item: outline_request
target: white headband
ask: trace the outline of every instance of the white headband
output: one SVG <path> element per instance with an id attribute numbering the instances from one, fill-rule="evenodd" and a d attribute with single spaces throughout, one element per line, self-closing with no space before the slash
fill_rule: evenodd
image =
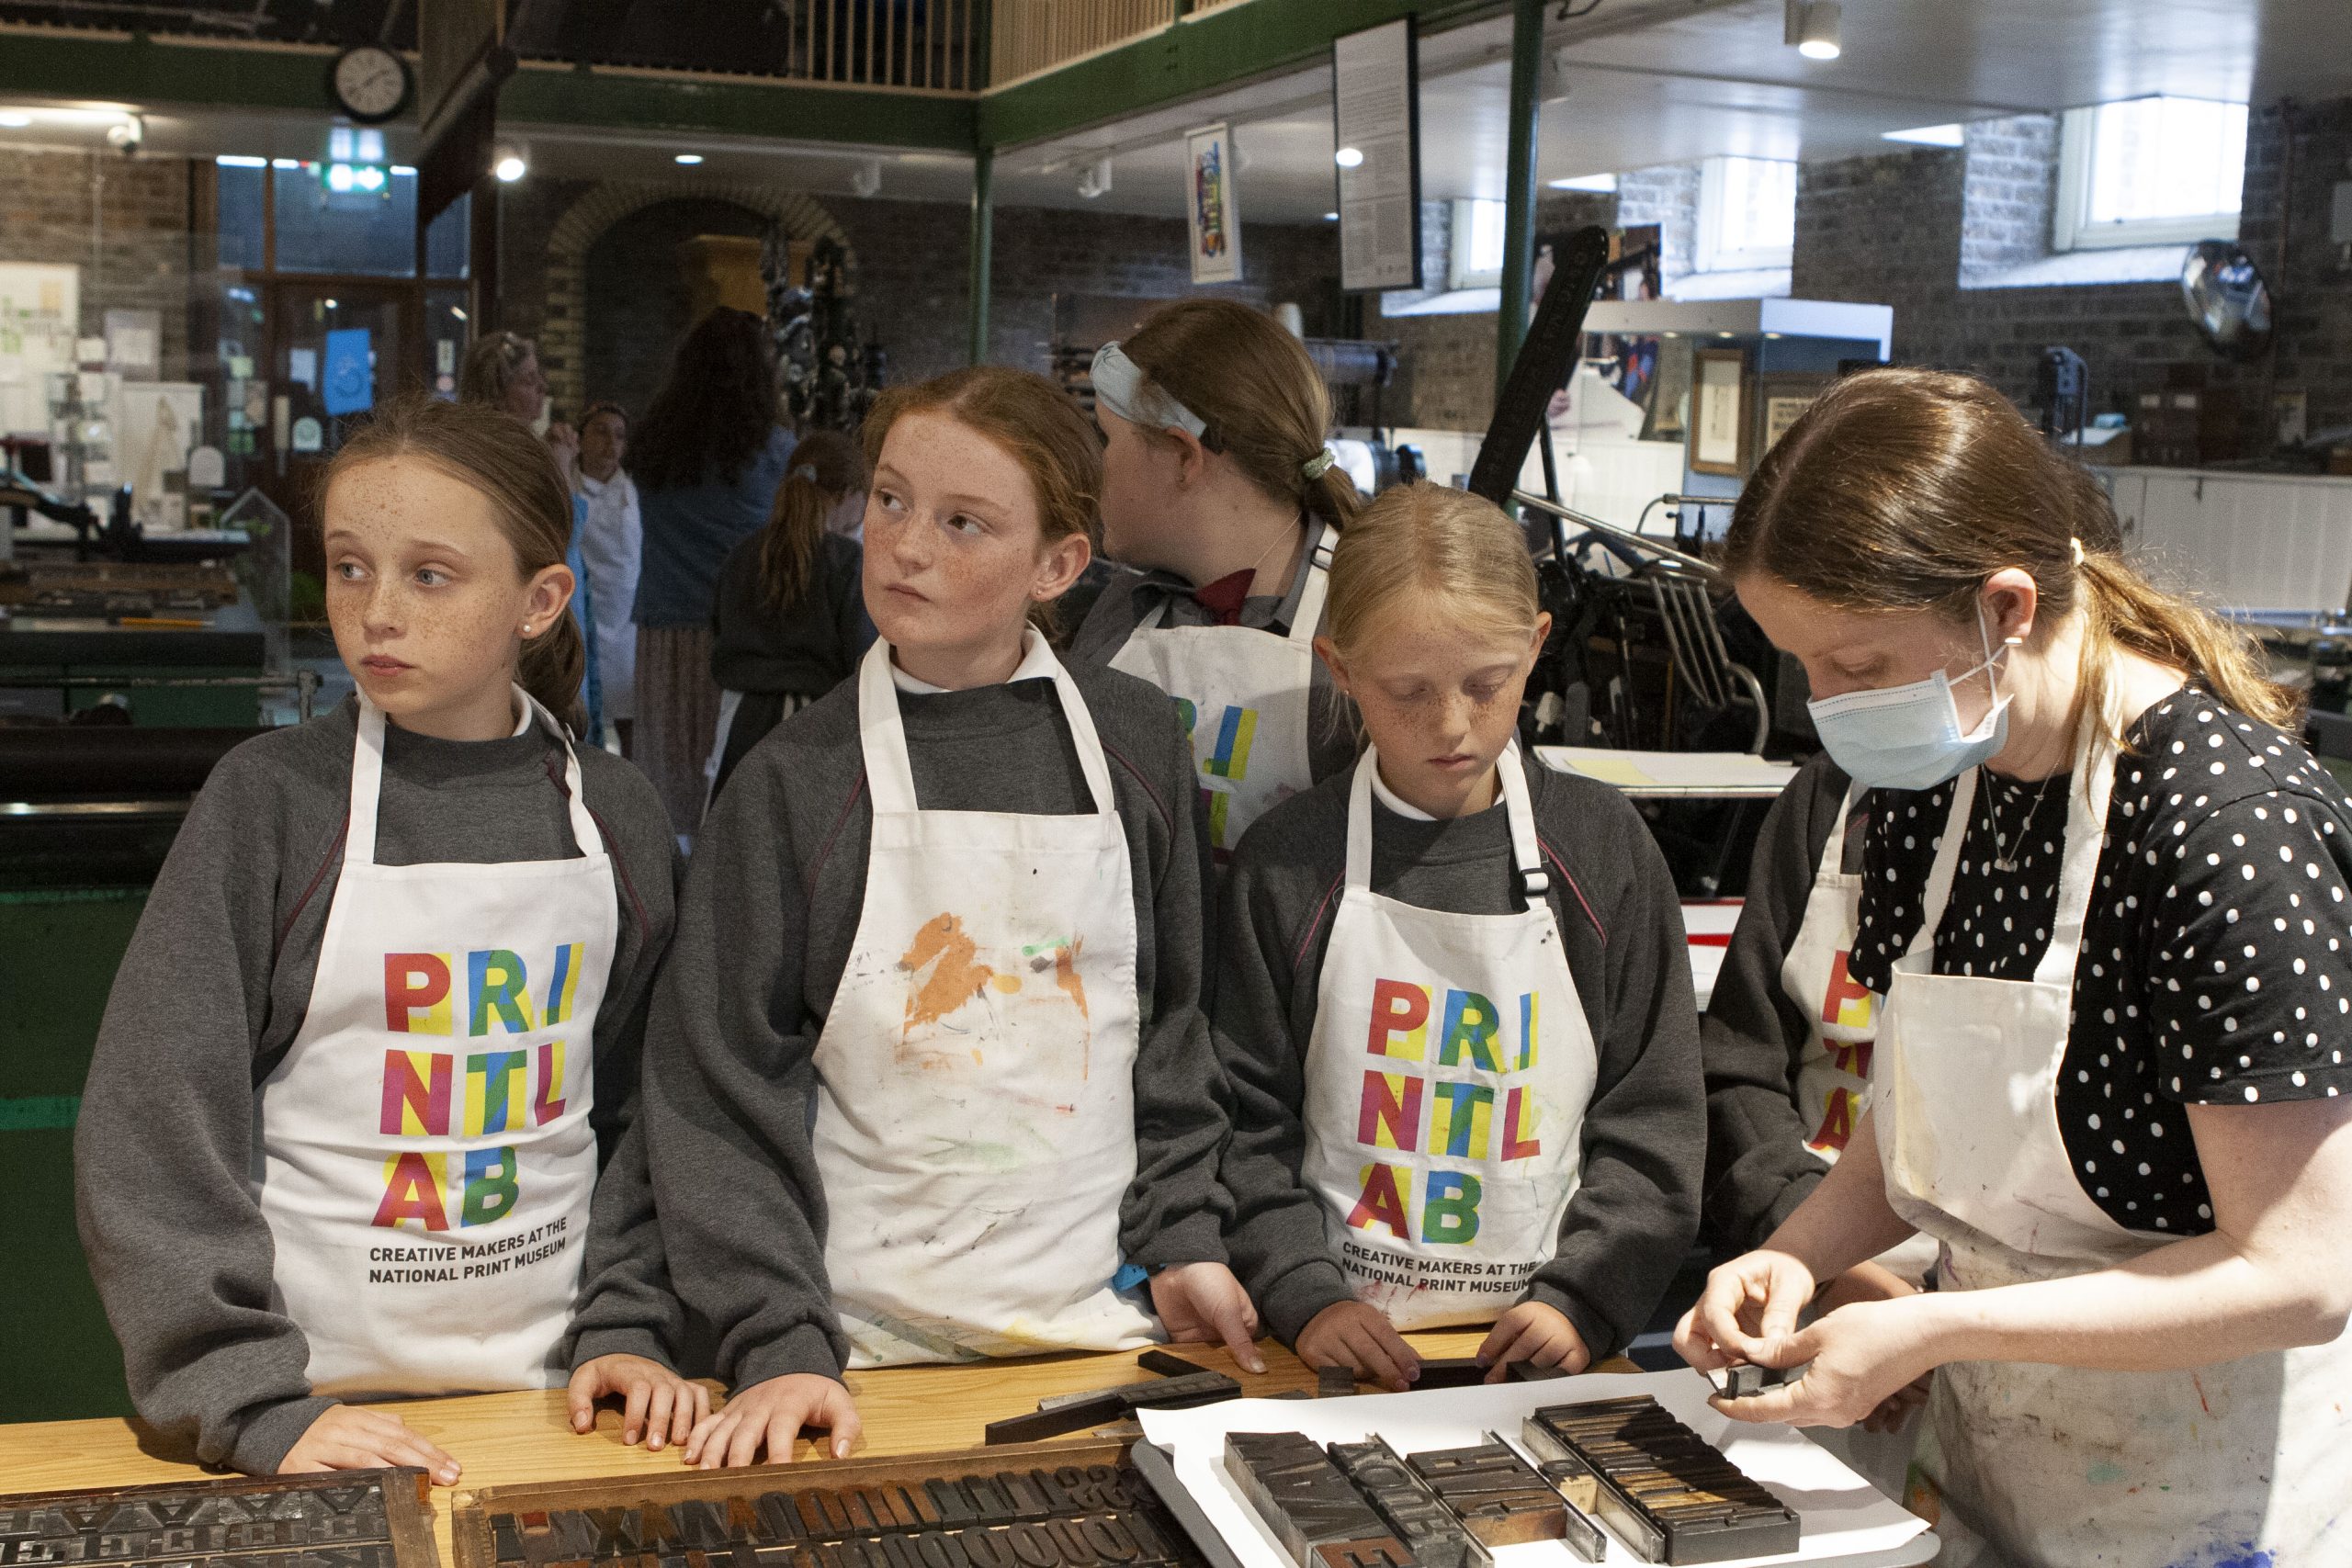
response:
<path id="1" fill-rule="evenodd" d="M 1123 419 L 1155 429 L 1172 427 L 1183 429 L 1198 439 L 1206 436 L 1207 423 L 1159 388 L 1144 386 L 1143 371 L 1127 357 L 1117 342 L 1105 343 L 1092 358 L 1091 385 L 1097 402 Z"/>

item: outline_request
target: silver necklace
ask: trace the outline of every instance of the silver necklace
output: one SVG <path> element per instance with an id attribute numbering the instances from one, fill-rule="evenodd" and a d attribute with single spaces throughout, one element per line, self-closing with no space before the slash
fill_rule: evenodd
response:
<path id="1" fill-rule="evenodd" d="M 1997 802 L 2001 789 L 1994 775 L 1980 766 L 1980 773 L 1987 785 L 1984 795 L 1988 816 L 1996 840 L 1995 869 L 2005 874 L 2014 874 L 2018 869 L 2017 856 L 2011 852 L 2010 838 L 2003 831 Z M 2019 824 L 2018 841 L 2020 846 L 2044 798 L 2051 781 L 2057 774 L 2046 775 L 2025 809 L 2023 823 Z"/>

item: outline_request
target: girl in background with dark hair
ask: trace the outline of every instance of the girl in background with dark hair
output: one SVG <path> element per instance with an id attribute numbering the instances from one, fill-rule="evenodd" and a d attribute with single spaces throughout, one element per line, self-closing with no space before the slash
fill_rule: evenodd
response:
<path id="1" fill-rule="evenodd" d="M 603 400 L 590 405 L 582 420 L 579 460 L 571 478 L 575 494 L 583 513 L 578 536 L 582 562 L 594 583 L 592 643 L 598 670 L 604 717 L 612 725 L 624 755 L 629 755 L 633 737 L 636 631 L 631 617 L 639 570 L 642 533 L 639 501 L 634 481 L 623 467 L 628 434 L 628 416 L 617 404 Z"/>
<path id="2" fill-rule="evenodd" d="M 1070 644 L 1073 655 L 1147 678 L 1174 698 L 1190 736 L 1208 807 L 1210 844 L 1220 865 L 1251 821 L 1274 803 L 1350 766 L 1356 753 L 1355 729 L 1311 649 L 1321 624 L 1331 544 L 1361 502 L 1324 441 L 1332 419 L 1329 390 L 1303 345 L 1268 314 L 1231 300 L 1182 300 L 1157 312 L 1131 336 L 1097 352 L 1091 376 L 1103 446 L 1102 540 L 1107 555 L 1136 570 L 1117 575 L 1101 591 Z"/>
<path id="3" fill-rule="evenodd" d="M 721 573 L 714 625 L 713 678 L 722 691 L 718 730 L 707 768 L 713 798 L 739 761 L 782 719 L 826 694 L 846 678 L 876 635 L 862 601 L 860 545 L 840 524 L 852 510 L 863 517 L 867 469 L 854 440 L 841 432 L 820 429 L 800 440 L 766 528 L 736 547 Z"/>
<path id="4" fill-rule="evenodd" d="M 843 1367 L 1127 1348 L 1163 1337 L 1224 1339 L 1256 1371 L 1248 1303 L 1223 1261 L 1219 1078 L 1201 1007 L 1205 865 L 1189 750 L 1161 693 L 1117 671 L 1060 663 L 1034 623 L 1085 567 L 1100 482 L 1100 444 L 1073 401 L 1041 376 L 986 366 L 883 394 L 863 425 L 874 473 L 865 530 L 864 597 L 881 635 L 850 682 L 784 722 L 736 770 L 705 828 L 647 1040 L 646 1125 L 679 1293 L 715 1328 L 730 1403 L 691 1438 L 685 1458 L 707 1466 L 788 1459 L 804 1421 L 845 1454 L 857 1428 Z"/>
<path id="5" fill-rule="evenodd" d="M 346 442 L 327 470 L 322 504 L 329 620 L 358 693 L 330 715 L 243 743 L 218 765 L 176 839 L 113 986 L 75 1134 L 81 1234 L 142 1416 L 211 1462 L 258 1473 L 415 1464 L 453 1484 L 458 1461 L 391 1416 L 341 1400 L 571 1384 L 576 1427 L 602 1393 L 630 1395 L 629 1441 L 652 1419 L 655 1442 L 689 1429 L 701 1395 L 662 1365 L 678 1326 L 633 1118 L 644 1010 L 672 924 L 675 850 L 658 802 L 633 767 L 571 740 L 582 656 L 563 555 L 572 513 L 554 461 L 521 423 L 490 409 L 414 399 L 388 405 Z"/>
<path id="6" fill-rule="evenodd" d="M 690 838 L 698 824 L 707 791 L 704 772 L 716 730 L 720 692 L 711 676 L 712 621 L 720 570 L 733 547 L 765 525 L 794 451 L 794 436 L 777 423 L 778 390 L 773 347 L 763 318 L 722 306 L 702 318 L 683 341 L 635 435 L 634 474 L 639 489 L 644 543 L 634 614 L 639 631 L 636 759 L 656 784 L 679 835 Z"/>
<path id="7" fill-rule="evenodd" d="M 1869 1101 L 1839 1159 L 1758 1248 L 1716 1269 L 1677 1339 L 1693 1363 L 1806 1367 L 1800 1381 L 1720 1406 L 1737 1418 L 1846 1427 L 1933 1371 L 1919 1461 L 1950 1565 L 2151 1567 L 2229 1561 L 2302 1567 L 2343 1561 L 2341 1514 L 2352 1490 L 2352 801 L 2301 743 L 2294 698 L 2268 679 L 2243 632 L 2137 573 L 2104 491 L 1979 380 L 1920 371 L 1871 371 L 1832 386 L 1760 462 L 1734 511 L 1724 567 L 1763 630 L 1805 666 L 1823 745 L 1853 783 L 1873 792 L 1849 978 L 1880 996 Z M 1817 1288 L 1917 1232 L 1939 1243 L 1936 1291 L 1851 1303 L 1797 1326 Z"/>

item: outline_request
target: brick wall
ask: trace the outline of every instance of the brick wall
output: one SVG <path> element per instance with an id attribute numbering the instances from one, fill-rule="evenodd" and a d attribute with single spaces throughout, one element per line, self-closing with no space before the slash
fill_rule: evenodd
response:
<path id="1" fill-rule="evenodd" d="M 161 379 L 189 379 L 188 316 L 192 166 L 187 160 L 59 150 L 0 148 L 0 260 L 79 266 L 81 330 L 87 336 L 101 332 L 107 309 L 153 309 L 162 312 Z M 198 259 L 209 270 L 214 258 L 206 245 Z"/>
<path id="2" fill-rule="evenodd" d="M 1963 284 L 1980 282 L 1986 275 L 2039 259 L 2049 251 L 2059 150 L 2059 118 L 2047 115 L 2028 115 L 1969 126 L 1965 143 L 1959 277 Z"/>
<path id="3" fill-rule="evenodd" d="M 1627 227 L 1655 223 L 1660 227 L 1662 286 L 1670 293 L 1674 283 L 1695 269 L 1701 165 L 1692 164 L 1630 171 L 1620 175 L 1614 221 Z"/>
<path id="4" fill-rule="evenodd" d="M 688 292 L 679 262 L 678 245 L 698 235 L 762 236 L 767 226 L 763 216 L 729 202 L 683 198 L 642 209 L 616 223 L 590 247 L 584 259 L 584 388 L 587 398 L 613 400 L 640 413 L 648 407 L 679 341 L 690 326 Z"/>

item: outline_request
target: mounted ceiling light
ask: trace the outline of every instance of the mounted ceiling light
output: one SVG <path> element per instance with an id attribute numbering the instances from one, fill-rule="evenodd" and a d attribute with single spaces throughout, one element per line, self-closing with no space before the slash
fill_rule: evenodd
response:
<path id="1" fill-rule="evenodd" d="M 1842 8 L 1838 0 L 1784 0 L 1784 41 L 1810 60 L 1827 61 L 1840 57 Z"/>
<path id="2" fill-rule="evenodd" d="M 1549 188 L 1566 191 L 1577 191 L 1613 194 L 1618 190 L 1618 180 L 1615 173 L 1603 173 L 1556 179 L 1546 182 Z"/>
<path id="3" fill-rule="evenodd" d="M 493 151 L 492 170 L 500 183 L 514 184 L 526 177 L 529 168 L 527 149 L 519 143 L 501 143 Z"/>
<path id="4" fill-rule="evenodd" d="M 673 162 L 680 165 L 688 166 L 700 165 L 704 161 L 704 156 L 698 153 L 687 152 L 681 152 L 674 155 Z"/>
<path id="5" fill-rule="evenodd" d="M 1106 155 L 1088 164 L 1080 173 L 1076 188 L 1081 198 L 1093 200 L 1108 193 L 1113 187 L 1113 159 Z"/>
<path id="6" fill-rule="evenodd" d="M 882 184 L 882 161 L 878 157 L 862 160 L 852 173 L 850 182 L 851 191 L 859 197 L 870 198 L 878 194 Z"/>
<path id="7" fill-rule="evenodd" d="M 1951 123 L 1882 132 L 1882 140 L 1912 144 L 1951 148 L 1962 147 L 1965 141 L 1964 127 L 1958 123 Z"/>
<path id="8" fill-rule="evenodd" d="M 1335 162 L 1340 168 L 1354 168 L 1359 166 L 1364 162 L 1364 155 L 1361 149 L 1351 146 L 1341 146 L 1335 153 Z"/>
<path id="9" fill-rule="evenodd" d="M 32 122 L 30 115 L 17 111 L 0 111 L 0 128 L 10 129 L 22 129 L 29 126 Z"/>

